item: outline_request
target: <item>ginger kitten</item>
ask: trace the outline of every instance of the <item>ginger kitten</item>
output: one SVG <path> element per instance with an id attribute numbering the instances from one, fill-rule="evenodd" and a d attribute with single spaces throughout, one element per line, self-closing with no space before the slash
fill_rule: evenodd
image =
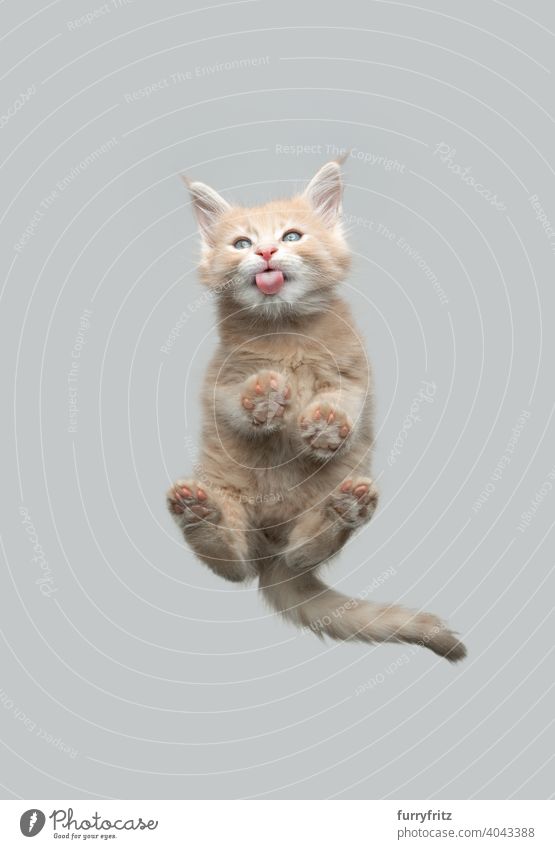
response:
<path id="1" fill-rule="evenodd" d="M 455 662 L 466 655 L 465 647 L 438 617 L 396 606 L 351 599 L 327 587 L 317 576 L 318 568 L 339 551 L 352 534 L 372 517 L 379 497 L 369 474 L 373 438 L 371 371 L 365 351 L 339 287 L 349 268 L 350 256 L 340 223 L 342 184 L 340 163 L 330 161 L 319 170 L 302 195 L 252 208 L 233 207 L 203 182 L 188 183 L 200 230 L 202 249 L 200 272 L 203 283 L 215 292 L 219 318 L 220 345 L 207 370 L 203 393 L 203 445 L 196 479 L 179 480 L 168 492 L 168 508 L 196 555 L 219 576 L 235 582 L 256 578 L 270 605 L 296 624 L 337 639 L 418 643 Z"/>

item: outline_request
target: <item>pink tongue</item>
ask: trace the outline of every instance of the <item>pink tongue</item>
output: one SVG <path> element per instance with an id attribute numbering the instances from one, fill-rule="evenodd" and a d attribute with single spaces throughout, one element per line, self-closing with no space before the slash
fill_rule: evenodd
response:
<path id="1" fill-rule="evenodd" d="M 280 290 L 284 283 L 284 277 L 282 272 L 277 270 L 268 270 L 257 274 L 256 275 L 255 280 L 256 284 L 260 291 L 267 295 L 271 295 L 275 294 Z"/>

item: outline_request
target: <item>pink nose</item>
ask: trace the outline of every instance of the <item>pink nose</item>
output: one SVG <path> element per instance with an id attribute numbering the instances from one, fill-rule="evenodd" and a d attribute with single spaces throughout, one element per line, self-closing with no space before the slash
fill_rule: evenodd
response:
<path id="1" fill-rule="evenodd" d="M 261 247 L 256 250 L 256 254 L 257 254 L 263 257 L 265 261 L 269 261 L 272 255 L 278 250 L 277 246 L 267 246 L 265 247 Z"/>

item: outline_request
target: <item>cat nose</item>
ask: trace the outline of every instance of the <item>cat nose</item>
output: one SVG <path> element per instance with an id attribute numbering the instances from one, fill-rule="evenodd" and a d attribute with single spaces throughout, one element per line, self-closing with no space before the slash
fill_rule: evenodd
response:
<path id="1" fill-rule="evenodd" d="M 277 246 L 268 246 L 260 247 L 256 250 L 256 254 L 262 256 L 265 261 L 269 261 L 272 255 L 278 250 Z"/>

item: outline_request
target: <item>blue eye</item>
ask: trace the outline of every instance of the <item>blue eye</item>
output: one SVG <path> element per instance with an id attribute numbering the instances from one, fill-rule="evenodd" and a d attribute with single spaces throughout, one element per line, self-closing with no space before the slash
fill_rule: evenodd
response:
<path id="1" fill-rule="evenodd" d="M 233 247 L 239 250 L 243 250 L 252 246 L 252 242 L 247 238 L 240 238 L 235 241 Z"/>
<path id="2" fill-rule="evenodd" d="M 302 234 L 297 231 L 291 230 L 284 234 L 282 238 L 283 241 L 287 241 L 291 242 L 300 240 L 302 238 Z"/>

